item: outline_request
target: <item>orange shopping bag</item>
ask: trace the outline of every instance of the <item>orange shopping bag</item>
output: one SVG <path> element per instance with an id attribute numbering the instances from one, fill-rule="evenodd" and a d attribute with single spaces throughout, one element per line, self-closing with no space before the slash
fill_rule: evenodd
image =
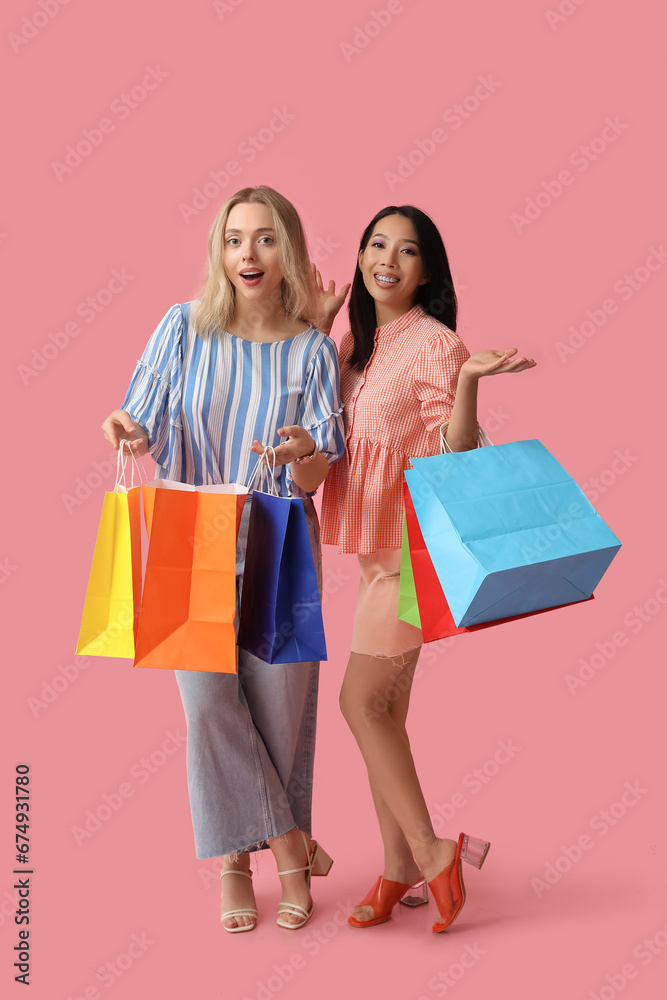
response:
<path id="1" fill-rule="evenodd" d="M 236 605 L 236 543 L 238 520 L 247 489 L 235 484 L 196 487 L 166 480 L 157 480 L 143 487 L 144 506 L 149 543 L 136 647 L 135 666 L 169 669 L 184 669 L 236 673 L 235 609 Z"/>

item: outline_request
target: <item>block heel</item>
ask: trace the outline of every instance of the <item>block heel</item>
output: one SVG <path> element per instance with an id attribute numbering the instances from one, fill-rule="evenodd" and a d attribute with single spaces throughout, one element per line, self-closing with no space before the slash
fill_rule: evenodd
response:
<path id="1" fill-rule="evenodd" d="M 454 860 L 428 884 L 435 899 L 441 919 L 435 922 L 432 929 L 434 933 L 442 932 L 450 926 L 459 914 L 465 902 L 466 896 L 462 873 L 462 864 L 464 860 L 478 869 L 482 867 L 490 847 L 490 843 L 461 833 L 458 840 L 456 854 Z"/>

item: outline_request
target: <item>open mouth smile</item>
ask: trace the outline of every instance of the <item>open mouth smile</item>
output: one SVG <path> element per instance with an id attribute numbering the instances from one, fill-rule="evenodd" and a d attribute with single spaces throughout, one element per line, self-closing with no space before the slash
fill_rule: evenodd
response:
<path id="1" fill-rule="evenodd" d="M 246 269 L 238 274 L 246 285 L 257 285 L 265 273 L 263 271 L 256 269 Z"/>

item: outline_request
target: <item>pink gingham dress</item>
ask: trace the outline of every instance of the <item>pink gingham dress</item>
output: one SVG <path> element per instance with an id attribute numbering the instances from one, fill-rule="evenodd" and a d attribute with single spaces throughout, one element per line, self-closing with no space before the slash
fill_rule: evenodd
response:
<path id="1" fill-rule="evenodd" d="M 346 453 L 330 470 L 325 482 L 322 506 L 321 542 L 338 545 L 340 551 L 365 555 L 384 548 L 401 549 L 404 506 L 402 494 L 403 471 L 410 466 L 409 458 L 440 453 L 440 427 L 450 419 L 460 368 L 470 355 L 457 335 L 417 305 L 397 319 L 376 329 L 374 351 L 363 373 L 351 369 L 347 363 L 353 346 L 352 333 L 345 334 L 340 347 L 341 395 L 345 409 Z"/>

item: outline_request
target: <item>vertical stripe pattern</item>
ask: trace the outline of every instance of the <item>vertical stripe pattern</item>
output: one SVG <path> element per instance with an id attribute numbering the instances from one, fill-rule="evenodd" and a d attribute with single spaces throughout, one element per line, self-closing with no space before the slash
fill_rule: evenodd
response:
<path id="1" fill-rule="evenodd" d="M 122 407 L 149 435 L 150 451 L 157 464 L 156 475 L 196 485 L 226 483 L 249 484 L 258 459 L 250 450 L 254 438 L 275 447 L 282 442 L 276 431 L 283 426 L 300 425 L 309 432 L 332 465 L 344 451 L 343 415 L 339 395 L 339 372 L 335 342 L 313 327 L 287 340 L 265 343 L 250 342 L 225 331 L 206 338 L 200 337 L 189 320 L 191 303 L 173 306 L 157 327 L 138 363 Z M 282 494 L 306 495 L 292 482 L 289 465 L 275 470 Z"/>
<path id="2" fill-rule="evenodd" d="M 354 346 L 351 333 L 346 334 L 341 345 L 341 392 L 345 407 L 346 455 L 331 471 L 325 482 L 321 522 L 321 542 L 338 545 L 341 552 L 355 552 L 367 555 L 380 549 L 401 547 L 403 510 L 402 484 L 404 470 L 410 467 L 409 458 L 440 453 L 440 428 L 450 418 L 460 369 L 470 355 L 459 337 L 417 305 L 400 317 L 376 330 L 374 351 L 363 372 L 354 371 L 346 362 Z"/>

